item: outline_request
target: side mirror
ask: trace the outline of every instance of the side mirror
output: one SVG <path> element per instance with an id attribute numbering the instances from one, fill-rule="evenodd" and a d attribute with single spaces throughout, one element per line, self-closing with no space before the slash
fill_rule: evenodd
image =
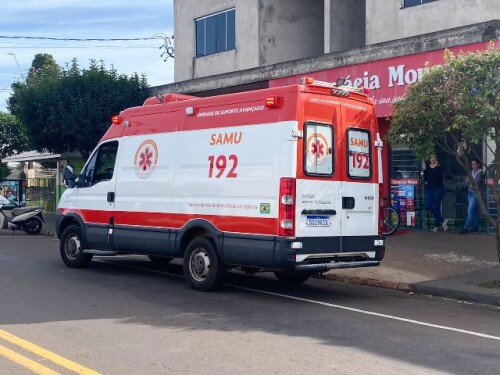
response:
<path id="1" fill-rule="evenodd" d="M 63 173 L 63 177 L 64 185 L 69 188 L 74 188 L 76 184 L 75 183 L 75 175 L 73 169 L 73 167 L 68 165 L 69 166 L 65 166 Z"/>

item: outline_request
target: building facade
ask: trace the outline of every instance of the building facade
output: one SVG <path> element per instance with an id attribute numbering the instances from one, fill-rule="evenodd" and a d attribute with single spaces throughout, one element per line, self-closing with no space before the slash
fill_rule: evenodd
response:
<path id="1" fill-rule="evenodd" d="M 174 0 L 175 70 L 175 82 L 261 67 L 336 52 L 356 49 L 380 43 L 398 40 L 484 22 L 500 18 L 500 1 L 487 0 L 277 0 Z"/>
<path id="2" fill-rule="evenodd" d="M 298 83 L 300 77 L 307 75 L 321 80 L 333 82 L 340 77 L 346 78 L 349 85 L 370 87 L 376 106 L 380 126 L 383 131 L 388 130 L 394 103 L 402 98 L 408 85 L 420 79 L 424 66 L 442 64 L 445 49 L 450 49 L 456 53 L 500 47 L 500 1 L 481 0 L 314 0 L 306 1 L 284 0 L 235 0 L 205 1 L 184 0 L 175 2 L 175 83 L 152 88 L 152 94 L 174 92 L 205 96 Z M 424 228 L 432 225 L 423 208 L 423 190 L 420 178 L 421 164 L 406 145 L 392 145 L 387 150 L 385 170 L 386 193 L 400 211 L 403 226 Z M 443 213 L 453 226 L 461 227 L 466 214 L 467 202 L 466 193 L 462 187 L 463 173 L 451 158 L 441 155 L 448 175 L 453 177 L 445 180 L 446 193 L 443 202 Z M 479 150 L 487 160 L 486 150 Z"/>

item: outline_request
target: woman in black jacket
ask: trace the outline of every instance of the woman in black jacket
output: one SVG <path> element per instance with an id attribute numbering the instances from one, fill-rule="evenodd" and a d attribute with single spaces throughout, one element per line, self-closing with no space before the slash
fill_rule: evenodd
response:
<path id="1" fill-rule="evenodd" d="M 437 232 L 442 227 L 446 232 L 447 228 L 447 221 L 442 219 L 441 206 L 444 193 L 444 186 L 443 182 L 444 170 L 443 166 L 439 164 L 439 161 L 436 155 L 432 155 L 428 166 L 423 161 L 422 165 L 425 184 L 425 209 L 432 213 L 435 219 L 435 226 L 432 231 Z"/>

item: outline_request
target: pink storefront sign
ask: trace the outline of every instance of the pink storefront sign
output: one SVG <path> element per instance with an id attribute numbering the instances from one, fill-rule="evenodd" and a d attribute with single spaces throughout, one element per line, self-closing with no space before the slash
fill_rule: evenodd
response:
<path id="1" fill-rule="evenodd" d="M 376 103 L 377 117 L 387 117 L 392 115 L 394 103 L 404 98 L 407 86 L 421 79 L 425 67 L 444 64 L 444 49 L 432 51 L 408 55 L 338 68 L 312 72 L 305 74 L 270 80 L 270 87 L 275 87 L 297 83 L 306 75 L 322 81 L 335 82 L 340 76 L 347 79 L 346 84 L 357 87 L 366 87 L 370 89 L 370 95 Z M 489 41 L 449 48 L 455 54 L 462 52 L 476 52 L 486 50 L 490 45 Z M 500 48 L 500 41 L 495 41 L 494 48 Z"/>

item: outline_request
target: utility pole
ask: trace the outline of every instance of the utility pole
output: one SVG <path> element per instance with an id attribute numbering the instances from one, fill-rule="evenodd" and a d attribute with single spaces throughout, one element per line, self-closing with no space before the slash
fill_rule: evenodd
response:
<path id="1" fill-rule="evenodd" d="M 24 81 L 25 79 L 25 78 L 24 74 L 21 69 L 16 56 L 14 53 L 10 52 L 8 52 L 7 55 L 12 55 L 14 58 L 21 75 L 21 77 L 22 77 Z"/>

